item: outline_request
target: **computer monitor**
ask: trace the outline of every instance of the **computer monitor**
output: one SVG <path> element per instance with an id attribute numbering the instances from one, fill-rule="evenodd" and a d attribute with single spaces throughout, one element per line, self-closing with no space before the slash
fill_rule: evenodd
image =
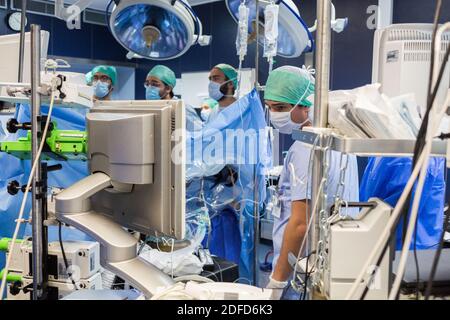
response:
<path id="1" fill-rule="evenodd" d="M 0 50 L 1 54 L 0 65 L 0 82 L 7 83 L 18 83 L 19 61 L 20 34 L 12 34 L 10 35 L 4 35 L 0 36 Z M 31 83 L 31 48 L 30 43 L 31 39 L 31 35 L 28 31 L 25 35 L 23 75 L 22 82 L 27 83 Z M 50 35 L 48 31 L 41 30 L 41 60 L 43 63 L 47 59 L 47 55 Z"/>
<path id="2" fill-rule="evenodd" d="M 124 227 L 149 235 L 161 233 L 182 239 L 185 234 L 185 119 L 184 103 L 180 100 L 171 101 L 110 101 L 100 102 L 86 115 L 88 134 L 88 154 L 91 173 L 102 172 L 110 177 L 113 188 L 106 188 L 91 197 L 92 210 L 107 215 Z M 173 152 L 177 148 L 178 152 Z"/>
<path id="3" fill-rule="evenodd" d="M 149 235 L 156 233 L 180 239 L 185 238 L 185 114 L 184 103 L 180 100 L 170 101 L 113 101 L 98 102 L 86 116 L 88 133 L 88 154 L 90 169 L 89 175 L 61 192 L 55 197 L 55 213 L 58 220 L 79 229 L 100 242 L 100 253 L 102 266 L 113 272 L 150 297 L 161 288 L 172 285 L 174 280 L 154 266 L 137 255 L 138 240 L 127 232 L 127 228 Z"/>
<path id="4" fill-rule="evenodd" d="M 433 24 L 394 24 L 385 28 L 376 30 L 374 38 L 373 59 L 372 82 L 381 84 L 381 92 L 390 97 L 393 97 L 414 92 L 417 104 L 421 107 L 422 115 L 426 107 L 428 92 L 428 84 L 431 56 L 431 44 L 433 29 Z M 450 83 L 450 68 L 449 64 L 444 75 L 440 89 L 437 98 L 438 103 L 444 103 Z M 447 48 L 450 44 L 450 33 L 444 33 L 442 37 L 442 53 L 440 59 L 441 63 L 444 54 Z"/>

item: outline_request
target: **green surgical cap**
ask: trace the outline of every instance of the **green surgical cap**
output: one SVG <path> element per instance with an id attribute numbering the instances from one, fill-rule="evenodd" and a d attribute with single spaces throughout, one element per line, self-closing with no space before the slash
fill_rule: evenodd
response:
<path id="1" fill-rule="evenodd" d="M 86 79 L 86 83 L 89 85 L 91 85 L 93 80 L 93 75 L 91 70 L 90 72 L 86 73 L 85 77 Z"/>
<path id="2" fill-rule="evenodd" d="M 173 88 L 175 88 L 176 84 L 176 77 L 174 72 L 169 68 L 165 66 L 161 65 L 156 65 L 156 66 L 152 68 L 150 72 L 148 73 L 147 78 L 151 76 L 158 78 L 160 80 L 167 85 Z"/>
<path id="3" fill-rule="evenodd" d="M 206 98 L 208 99 L 204 99 L 202 103 L 202 107 L 203 105 L 207 105 L 211 110 L 213 110 L 218 106 L 218 102 L 215 100 L 211 98 Z"/>
<path id="4" fill-rule="evenodd" d="M 238 81 L 238 76 L 237 72 L 235 68 L 227 64 L 222 64 L 224 63 L 220 64 L 219 64 L 214 67 L 222 71 L 228 79 L 233 81 L 234 87 L 236 89 L 237 89 Z"/>
<path id="5" fill-rule="evenodd" d="M 101 73 L 106 75 L 111 79 L 113 87 L 117 82 L 117 72 L 115 67 L 109 66 L 101 65 L 96 67 L 93 70 L 86 74 L 86 80 L 87 84 L 91 84 L 93 80 L 94 75 L 97 73 Z"/>
<path id="6" fill-rule="evenodd" d="M 265 100 L 288 103 L 294 105 L 300 105 L 308 107 L 312 107 L 312 103 L 307 98 L 315 92 L 315 79 L 307 69 L 290 66 L 283 66 L 272 71 L 269 75 L 266 85 L 264 95 Z"/>

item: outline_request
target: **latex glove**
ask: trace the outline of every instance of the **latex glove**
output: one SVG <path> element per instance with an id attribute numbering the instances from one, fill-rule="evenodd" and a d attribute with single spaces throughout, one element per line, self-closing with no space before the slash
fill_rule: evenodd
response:
<path id="1" fill-rule="evenodd" d="M 288 282 L 286 281 L 278 281 L 272 278 L 272 276 L 269 277 L 269 282 L 266 287 L 268 289 L 272 289 L 272 294 L 271 298 L 274 300 L 280 300 L 284 290 L 288 284 Z"/>

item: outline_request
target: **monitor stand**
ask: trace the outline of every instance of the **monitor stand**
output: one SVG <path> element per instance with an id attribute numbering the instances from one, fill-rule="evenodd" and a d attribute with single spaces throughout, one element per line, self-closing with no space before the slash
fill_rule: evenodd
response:
<path id="1" fill-rule="evenodd" d="M 82 231 L 93 238 L 100 243 L 100 258 L 101 265 L 130 283 L 134 287 L 142 292 L 146 297 L 150 297 L 160 290 L 173 284 L 175 282 L 167 275 L 148 262 L 137 256 L 137 250 L 138 240 L 130 234 L 119 224 L 115 222 L 108 216 L 90 209 L 90 202 L 89 198 L 98 192 L 112 186 L 110 177 L 103 173 L 94 173 L 71 186 L 60 193 L 55 198 L 55 212 L 58 220 L 76 228 Z"/>

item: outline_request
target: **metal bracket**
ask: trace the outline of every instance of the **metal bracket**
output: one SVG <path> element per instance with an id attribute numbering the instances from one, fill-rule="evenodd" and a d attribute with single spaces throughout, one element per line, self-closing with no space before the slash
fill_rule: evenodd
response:
<path id="1" fill-rule="evenodd" d="M 64 0 L 55 0 L 55 17 L 59 18 L 59 19 L 67 21 L 67 20 L 72 14 L 64 5 Z M 94 0 L 79 0 L 68 7 L 77 7 L 80 9 L 80 13 L 84 11 Z"/>

